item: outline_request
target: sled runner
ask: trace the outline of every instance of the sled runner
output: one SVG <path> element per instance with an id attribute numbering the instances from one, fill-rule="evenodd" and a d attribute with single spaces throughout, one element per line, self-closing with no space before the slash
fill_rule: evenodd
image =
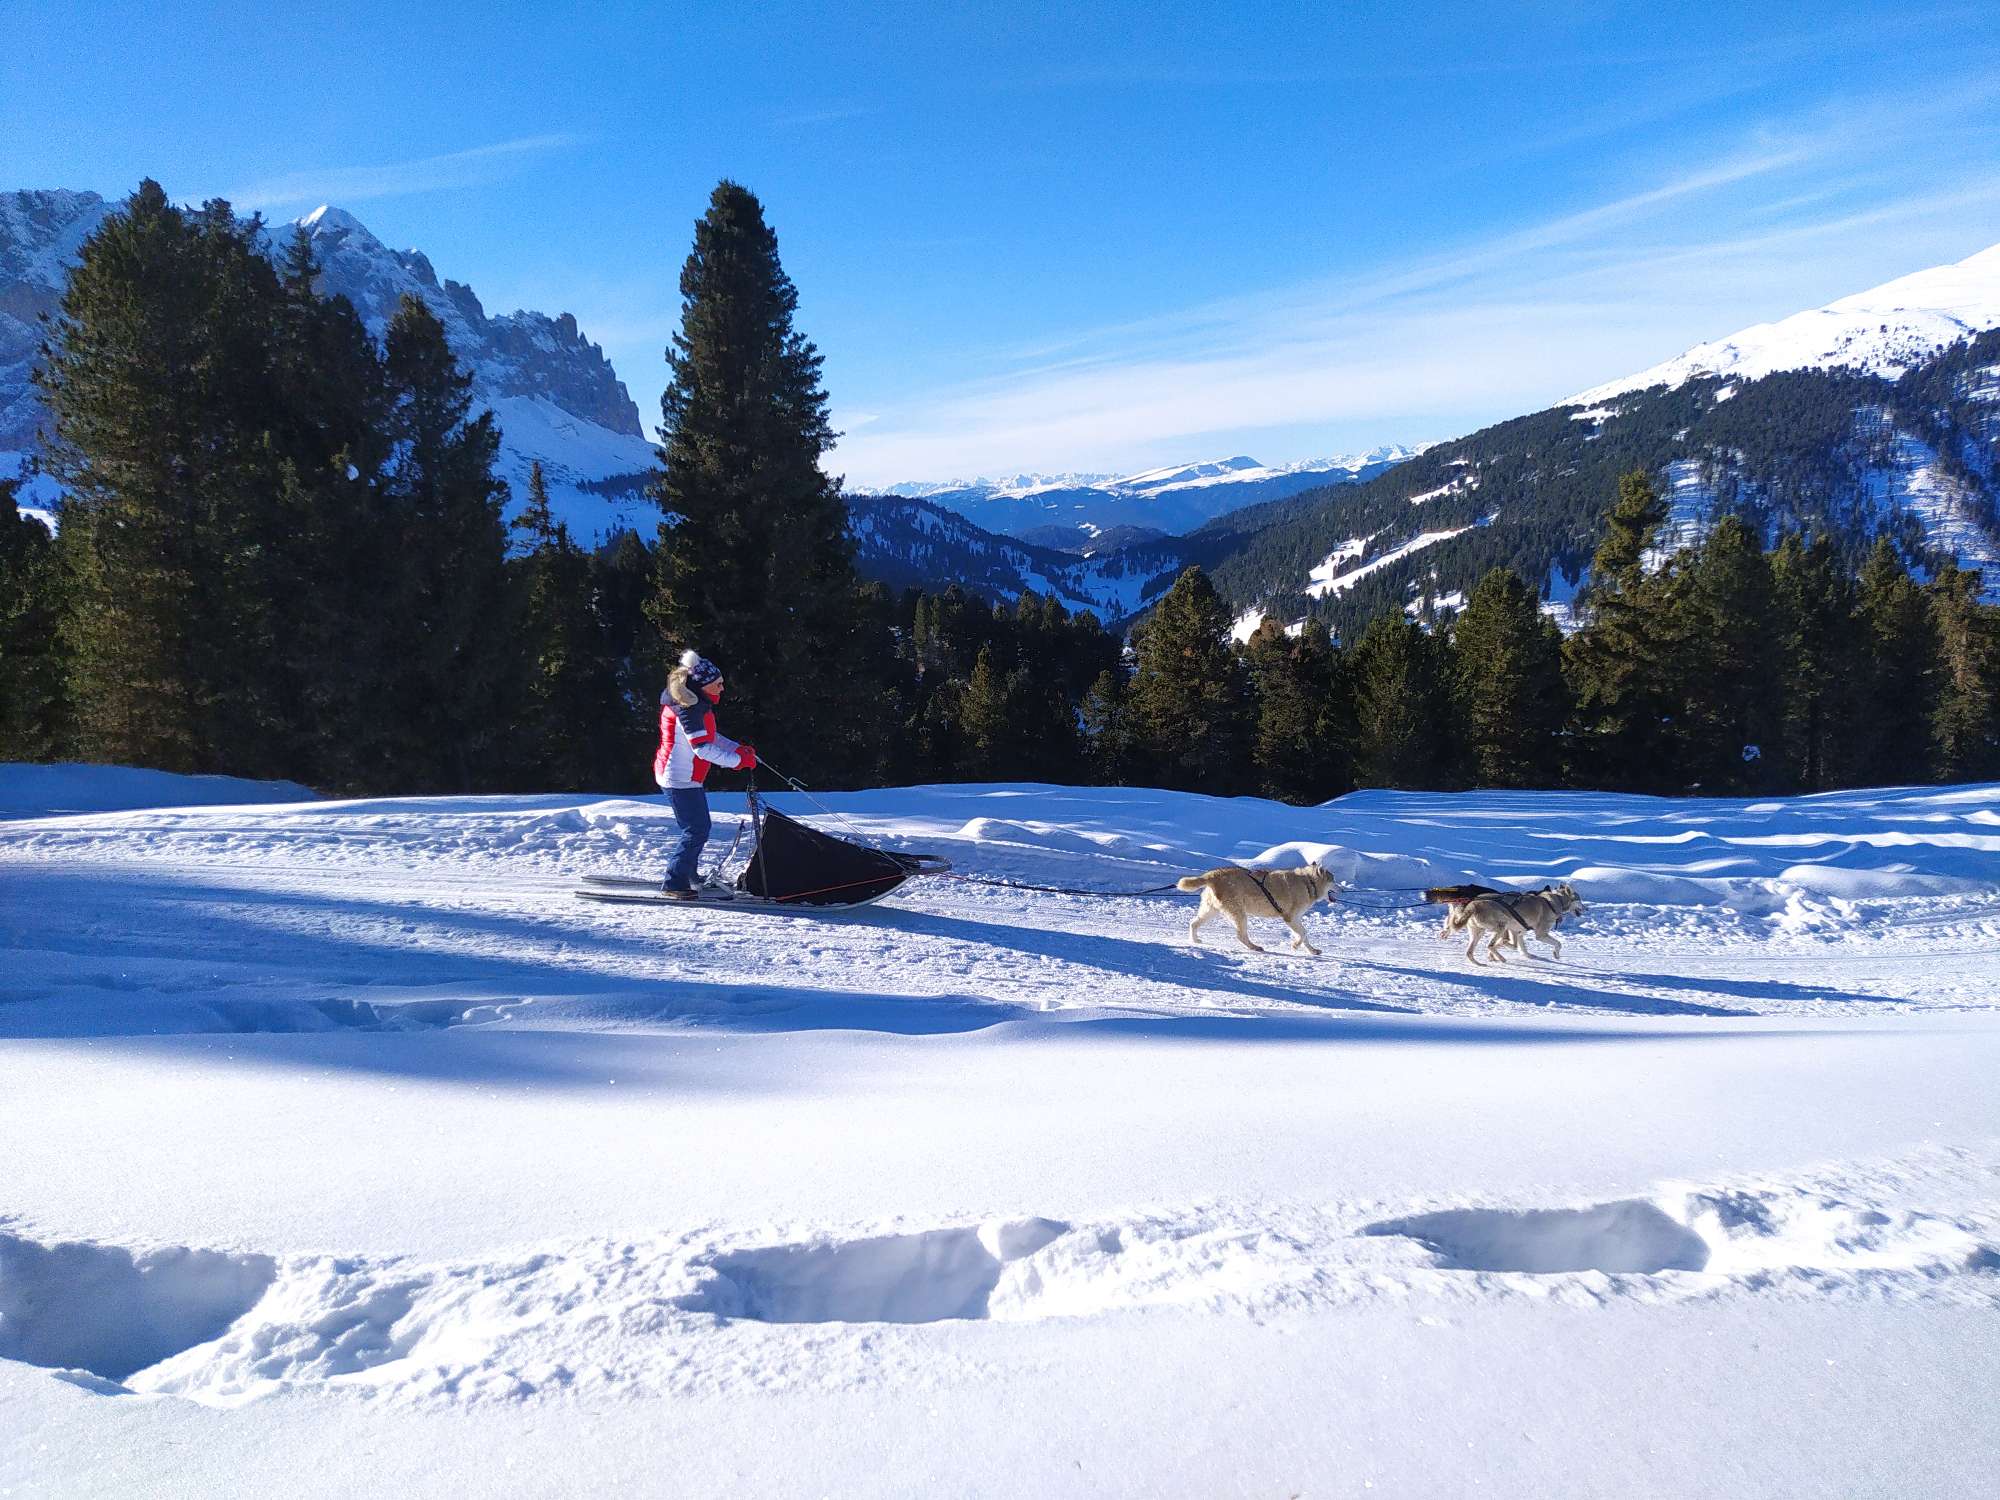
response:
<path id="1" fill-rule="evenodd" d="M 576 893 L 582 900 L 724 909 L 750 912 L 843 910 L 864 906 L 883 898 L 913 876 L 948 873 L 951 864 L 941 856 L 882 850 L 829 835 L 772 809 L 753 791 L 747 795 L 755 842 L 747 864 L 730 886 L 713 882 L 697 889 L 693 900 L 668 896 L 657 879 L 590 874 Z"/>

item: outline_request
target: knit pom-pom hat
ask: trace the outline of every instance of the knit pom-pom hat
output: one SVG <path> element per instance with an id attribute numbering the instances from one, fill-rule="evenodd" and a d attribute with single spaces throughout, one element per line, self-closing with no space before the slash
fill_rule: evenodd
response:
<path id="1" fill-rule="evenodd" d="M 680 656 L 680 666 L 686 673 L 688 683 L 698 691 L 720 680 L 724 677 L 721 669 L 692 649 L 688 649 Z"/>

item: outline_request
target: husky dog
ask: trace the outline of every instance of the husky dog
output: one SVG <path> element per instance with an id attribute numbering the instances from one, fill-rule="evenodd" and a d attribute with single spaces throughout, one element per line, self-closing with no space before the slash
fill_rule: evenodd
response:
<path id="1" fill-rule="evenodd" d="M 1292 947 L 1319 956 L 1298 920 L 1316 901 L 1337 899 L 1335 878 L 1316 862 L 1299 869 L 1255 871 L 1233 866 L 1217 868 L 1200 875 L 1183 877 L 1176 883 L 1182 891 L 1202 891 L 1201 903 L 1189 927 L 1189 943 L 1199 947 L 1198 929 L 1217 914 L 1229 916 L 1244 947 L 1257 952 L 1266 951 L 1249 938 L 1247 920 L 1260 917 L 1281 919 L 1293 934 Z"/>
<path id="2" fill-rule="evenodd" d="M 1477 897 L 1505 894 L 1495 888 L 1477 884 L 1462 884 L 1447 887 L 1427 888 L 1422 893 L 1425 902 L 1445 904 L 1446 912 L 1442 927 L 1438 935 L 1440 940 L 1450 937 L 1456 929 L 1465 903 Z"/>
<path id="3" fill-rule="evenodd" d="M 1553 947 L 1556 959 L 1562 952 L 1555 930 L 1562 919 L 1585 908 L 1573 887 L 1567 883 L 1528 893 L 1509 893 L 1473 898 L 1454 909 L 1447 929 L 1470 928 L 1472 933 L 1466 956 L 1478 964 L 1475 951 L 1482 937 L 1488 938 L 1487 955 L 1496 962 L 1505 962 L 1499 950 L 1504 945 L 1514 946 L 1525 958 L 1534 956 L 1526 948 L 1524 939 L 1530 932 Z"/>

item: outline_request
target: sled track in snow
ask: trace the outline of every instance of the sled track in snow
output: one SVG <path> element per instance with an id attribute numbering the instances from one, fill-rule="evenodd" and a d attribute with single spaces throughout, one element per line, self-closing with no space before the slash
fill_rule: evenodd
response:
<path id="1" fill-rule="evenodd" d="M 1264 1212 L 1210 1208 L 1079 1223 L 1034 1217 L 872 1233 L 818 1233 L 787 1241 L 710 1232 L 551 1246 L 490 1260 L 443 1262 L 39 1241 L 15 1230 L 0 1233 L 0 1357 L 45 1366 L 102 1395 L 144 1391 L 226 1406 L 284 1391 L 342 1388 L 375 1398 L 461 1404 L 571 1393 L 720 1393 L 754 1382 L 756 1329 L 772 1324 L 816 1326 L 786 1383 L 839 1389 L 936 1367 L 921 1324 L 1081 1317 L 1172 1308 L 1189 1317 L 1329 1312 L 1382 1299 L 1552 1299 L 1579 1307 L 1743 1297 L 1928 1301 L 2000 1310 L 2000 1212 L 1933 1214 L 1886 1207 L 1827 1183 L 1727 1185 L 1569 1207 L 1455 1207 L 1380 1217 L 1359 1210 Z"/>

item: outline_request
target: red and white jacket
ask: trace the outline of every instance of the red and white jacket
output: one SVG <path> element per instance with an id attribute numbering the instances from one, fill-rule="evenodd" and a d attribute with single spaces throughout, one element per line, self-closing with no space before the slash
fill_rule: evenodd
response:
<path id="1" fill-rule="evenodd" d="M 691 789 L 700 787 L 711 765 L 734 768 L 741 764 L 740 744 L 718 734 L 712 705 L 698 694 L 690 704 L 677 702 L 670 689 L 661 695 L 660 740 L 654 763 L 656 783 L 664 789 Z"/>

